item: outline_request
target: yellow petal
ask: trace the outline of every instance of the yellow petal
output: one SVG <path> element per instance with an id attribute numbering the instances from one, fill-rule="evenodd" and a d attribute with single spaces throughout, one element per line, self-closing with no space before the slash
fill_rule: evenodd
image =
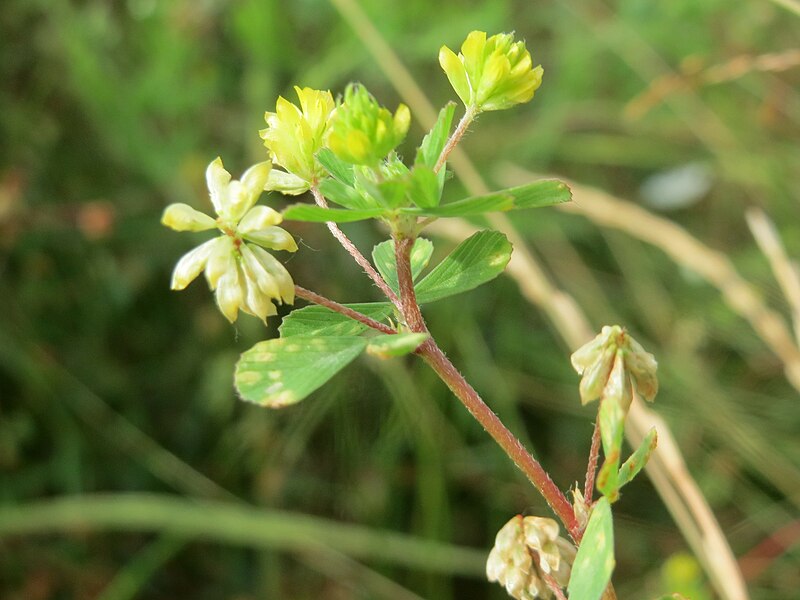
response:
<path id="1" fill-rule="evenodd" d="M 232 176 L 224 168 L 221 158 L 219 156 L 209 164 L 206 173 L 206 180 L 212 204 L 218 215 L 226 202 L 227 188 Z"/>
<path id="2" fill-rule="evenodd" d="M 171 284 L 171 289 L 176 290 L 181 290 L 188 286 L 205 268 L 208 258 L 220 238 L 215 238 L 204 243 L 182 256 L 176 265 L 173 272 Z"/>
<path id="3" fill-rule="evenodd" d="M 188 205 L 183 203 L 177 203 L 167 206 L 162 216 L 161 223 L 166 226 L 176 231 L 203 231 L 215 228 L 217 225 L 215 219 L 205 214 L 194 209 Z"/>
<path id="4" fill-rule="evenodd" d="M 262 205 L 258 205 L 249 210 L 240 221 L 237 231 L 241 233 L 247 233 L 267 228 L 267 227 L 279 224 L 283 221 L 281 214 L 269 207 Z"/>

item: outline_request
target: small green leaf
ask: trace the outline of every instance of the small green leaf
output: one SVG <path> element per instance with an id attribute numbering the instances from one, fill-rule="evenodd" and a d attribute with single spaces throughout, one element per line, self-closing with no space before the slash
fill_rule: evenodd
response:
<path id="1" fill-rule="evenodd" d="M 613 528 L 610 504 L 606 498 L 600 498 L 594 505 L 574 562 L 568 588 L 569 597 L 578 600 L 600 600 L 609 582 L 615 566 Z"/>
<path id="2" fill-rule="evenodd" d="M 323 148 L 317 152 L 316 157 L 317 159 L 330 175 L 340 182 L 348 186 L 352 186 L 354 182 L 353 169 L 352 165 L 346 163 L 340 159 L 328 148 Z"/>
<path id="3" fill-rule="evenodd" d="M 602 399 L 598 415 L 602 443 L 605 459 L 598 475 L 597 484 L 598 490 L 612 502 L 616 501 L 619 497 L 618 490 L 620 486 L 618 480 L 618 474 L 623 438 L 625 414 L 617 397 L 607 396 Z"/>
<path id="4" fill-rule="evenodd" d="M 424 165 L 418 165 L 410 173 L 408 194 L 413 203 L 419 207 L 424 208 L 432 208 L 439 204 L 441 196 L 440 178 L 434 173 L 432 169 Z"/>
<path id="5" fill-rule="evenodd" d="M 399 333 L 401 334 L 381 335 L 368 339 L 367 353 L 383 358 L 387 358 L 401 356 L 415 351 L 420 344 L 430 337 L 428 333 Z"/>
<path id="6" fill-rule="evenodd" d="M 571 201 L 571 192 L 565 183 L 555 180 L 542 180 L 529 184 L 507 189 L 481 196 L 472 197 L 431 208 L 404 208 L 400 212 L 422 216 L 446 217 L 465 216 L 472 216 L 489 212 L 504 211 L 548 206 Z"/>
<path id="7" fill-rule="evenodd" d="M 373 249 L 373 261 L 381 275 L 393 291 L 397 293 L 399 290 L 394 243 L 392 239 L 376 245 Z M 433 245 L 429 240 L 422 238 L 417 238 L 411 251 L 410 258 L 412 277 L 415 281 L 420 272 L 427 266 L 433 251 Z"/>
<path id="8" fill-rule="evenodd" d="M 347 209 L 339 209 L 323 208 L 319 206 L 298 203 L 290 206 L 285 209 L 282 214 L 285 220 L 289 220 L 311 222 L 335 222 L 339 223 L 356 221 L 379 217 L 386 213 L 385 208 L 368 208 L 351 210 Z"/>
<path id="9" fill-rule="evenodd" d="M 355 210 L 370 209 L 376 208 L 375 204 L 371 203 L 354 189 L 346 184 L 335 179 L 325 179 L 320 183 L 319 190 L 329 200 L 346 208 Z"/>
<path id="10" fill-rule="evenodd" d="M 503 233 L 488 230 L 478 232 L 460 244 L 415 287 L 418 303 L 431 302 L 470 290 L 493 279 L 503 272 L 511 257 L 512 246 Z"/>
<path id="11" fill-rule="evenodd" d="M 284 318 L 279 330 L 282 338 L 286 338 L 300 335 L 305 336 L 355 336 L 368 329 L 366 325 L 322 306 L 313 305 L 294 310 Z M 393 313 L 393 306 L 388 303 L 361 303 L 357 304 L 346 304 L 345 306 L 377 321 L 382 322 Z"/>
<path id="12" fill-rule="evenodd" d="M 431 130 L 424 138 L 417 152 L 415 160 L 415 165 L 424 165 L 433 170 L 447 141 L 452 123 L 456 104 L 451 102 L 441 109 L 436 122 Z"/>
<path id="13" fill-rule="evenodd" d="M 657 432 L 655 428 L 652 428 L 645 437 L 642 442 L 636 450 L 625 462 L 619 470 L 619 488 L 628 483 L 642 470 L 647 463 L 652 453 L 657 445 Z"/>
<path id="14" fill-rule="evenodd" d="M 297 336 L 288 338 L 270 339 L 257 344 L 242 354 L 235 371 L 235 385 L 242 399 L 270 408 L 278 408 L 299 402 L 322 385 L 353 360 L 365 349 L 367 342 L 365 338 L 352 336 L 330 337 Z"/>

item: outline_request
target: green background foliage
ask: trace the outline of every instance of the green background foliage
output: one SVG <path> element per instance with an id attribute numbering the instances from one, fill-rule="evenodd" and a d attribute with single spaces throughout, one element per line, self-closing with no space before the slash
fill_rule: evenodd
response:
<path id="1" fill-rule="evenodd" d="M 116 0 L 3 0 L 0 10 L 0 494 L 15 523 L 42 522 L 25 512 L 51 496 L 71 499 L 48 517 L 73 529 L 44 535 L 0 533 L 0 597 L 14 599 L 104 598 L 503 598 L 503 590 L 482 580 L 481 563 L 498 528 L 516 513 L 548 515 L 543 501 L 428 369 L 409 357 L 385 361 L 367 353 L 302 403 L 276 413 L 236 399 L 231 380 L 238 354 L 278 330 L 245 316 L 232 328 L 216 310 L 202 282 L 177 295 L 168 290 L 171 267 L 200 238 L 174 234 L 157 224 L 163 207 L 176 201 L 208 209 L 203 170 L 218 153 L 236 174 L 266 156 L 257 132 L 279 93 L 291 97 L 294 83 L 341 91 L 348 80 L 362 81 L 386 107 L 401 101 L 388 79 L 332 4 L 321 0 Z M 743 221 L 746 206 L 762 205 L 778 224 L 791 256 L 800 257 L 797 175 L 800 171 L 800 67 L 773 74 L 750 71 L 732 81 L 674 89 L 642 115 L 631 114 L 631 102 L 667 74 L 796 47 L 800 17 L 771 2 L 601 0 L 443 2 L 367 0 L 360 4 L 438 106 L 455 97 L 436 61 L 440 44 L 456 47 L 470 30 L 515 31 L 546 70 L 533 104 L 480 117 L 463 144 L 494 190 L 531 181 L 521 170 L 574 178 L 663 213 L 730 258 L 773 308 L 785 311 L 785 302 Z M 791 535 L 800 496 L 800 409 L 776 357 L 710 286 L 651 246 L 572 214 L 549 208 L 508 214 L 557 283 L 573 294 L 595 324 L 622 323 L 659 359 L 661 388 L 655 407 L 672 426 L 691 468 L 741 562 L 754 599 L 786 599 L 800 588 L 798 537 Z M 545 317 L 523 299 L 512 279 L 500 278 L 476 290 L 424 307 L 434 336 L 495 410 L 565 487 L 582 478 L 595 408 L 581 407 L 567 349 Z M 683 588 L 713 597 L 687 557 L 685 543 L 646 477 L 638 477 L 614 506 L 619 597 L 650 598 Z M 287 264 L 297 282 L 342 302 L 378 301 L 377 291 L 319 224 L 291 223 L 302 249 Z M 354 527 L 337 536 L 316 521 L 302 523 L 303 544 L 278 535 L 256 544 L 257 528 L 236 518 L 247 507 L 312 515 Z M 99 493 L 159 493 L 180 504 L 103 504 L 103 518 L 132 525 L 74 529 L 75 515 L 93 510 L 78 496 Z M 369 222 L 343 225 L 366 254 L 384 235 Z M 201 501 L 230 506 L 230 530 L 224 540 L 209 513 L 191 511 Z M 400 152 L 408 161 L 425 131 L 415 120 Z M 384 531 L 410 534 L 412 545 L 393 553 L 395 539 L 369 537 Z M 445 187 L 445 202 L 466 195 L 455 179 Z M 456 245 L 435 239 L 433 265 Z M 787 547 L 764 551 L 763 541 L 777 534 Z M 472 548 L 472 553 L 443 552 L 436 542 Z M 170 507 L 189 524 L 171 530 Z"/>

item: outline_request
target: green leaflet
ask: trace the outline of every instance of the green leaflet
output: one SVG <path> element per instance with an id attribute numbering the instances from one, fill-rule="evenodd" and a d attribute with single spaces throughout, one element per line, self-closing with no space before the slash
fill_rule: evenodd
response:
<path id="1" fill-rule="evenodd" d="M 262 341 L 243 353 L 236 366 L 234 382 L 242 399 L 270 408 L 278 408 L 297 403 L 317 389 L 363 352 L 367 344 L 366 338 L 351 336 L 329 337 L 295 336 Z"/>
<path id="2" fill-rule="evenodd" d="M 392 290 L 398 293 L 399 289 L 393 239 L 377 244 L 373 249 L 372 255 L 376 268 Z M 410 260 L 413 280 L 415 280 L 421 271 L 427 266 L 433 251 L 433 245 L 429 240 L 422 238 L 417 238 L 411 251 Z"/>
<path id="3" fill-rule="evenodd" d="M 380 335 L 368 339 L 367 352 L 382 358 L 388 358 L 400 356 L 414 352 L 418 346 L 431 336 L 426 333 L 398 333 L 400 334 Z"/>
<path id="4" fill-rule="evenodd" d="M 599 600 L 610 581 L 615 565 L 613 527 L 610 504 L 607 498 L 603 497 L 596 502 L 593 508 L 573 565 L 568 588 L 569 597 L 578 600 Z"/>
<path id="5" fill-rule="evenodd" d="M 319 206 L 298 203 L 290 206 L 285 209 L 282 214 L 285 220 L 289 220 L 311 222 L 337 222 L 337 223 L 358 221 L 383 216 L 386 212 L 385 208 L 341 209 L 323 208 Z"/>
<path id="6" fill-rule="evenodd" d="M 448 139 L 453 119 L 456 103 L 450 102 L 440 111 L 436 122 L 430 132 L 426 135 L 417 151 L 415 161 L 415 165 L 424 165 L 433 170 Z"/>
<path id="7" fill-rule="evenodd" d="M 458 294 L 472 289 L 493 279 L 503 272 L 511 257 L 512 246 L 503 233 L 487 230 L 478 232 L 460 244 L 415 287 L 419 304 L 430 302 Z"/>
<path id="8" fill-rule="evenodd" d="M 618 479 L 618 486 L 621 487 L 630 482 L 642 469 L 647 463 L 652 453 L 655 449 L 657 445 L 657 432 L 655 428 L 651 428 L 650 430 L 634 453 L 628 458 L 619 470 Z"/>
<path id="9" fill-rule="evenodd" d="M 542 180 L 532 183 L 491 193 L 486 195 L 472 197 L 438 206 L 429 208 L 403 208 L 400 212 L 422 216 L 446 217 L 467 216 L 473 216 L 489 212 L 505 211 L 550 206 L 570 201 L 572 196 L 569 187 L 562 182 L 555 180 Z"/>
<path id="10" fill-rule="evenodd" d="M 300 335 L 321 337 L 330 336 L 353 336 L 358 335 L 368 329 L 366 325 L 322 306 L 313 305 L 294 310 L 284 318 L 279 330 L 282 338 L 286 338 Z M 381 323 L 394 312 L 393 306 L 388 303 L 359 303 L 344 305 Z"/>

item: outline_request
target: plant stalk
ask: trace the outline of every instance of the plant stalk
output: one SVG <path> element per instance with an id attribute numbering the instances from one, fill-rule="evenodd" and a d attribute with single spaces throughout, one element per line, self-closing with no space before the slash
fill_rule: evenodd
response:
<path id="1" fill-rule="evenodd" d="M 584 499 L 589 507 L 593 504 L 593 496 L 597 466 L 599 458 L 600 440 L 600 435 L 599 416 L 595 423 L 591 443 L 584 488 Z"/>
<path id="2" fill-rule="evenodd" d="M 383 333 L 390 334 L 394 334 L 398 333 L 394 329 L 350 308 L 304 288 L 295 284 L 295 295 L 316 304 L 323 306 L 364 324 Z"/>
<path id="3" fill-rule="evenodd" d="M 438 346 L 433 338 L 429 337 L 416 351 L 459 399 L 469 412 L 485 429 L 538 490 L 575 540 L 579 540 L 580 530 L 572 506 L 541 465 L 524 447 L 521 443 L 485 403 L 477 392 L 466 380 Z M 410 254 L 414 239 L 394 237 L 394 242 L 402 310 L 407 325 L 413 333 L 429 333 L 416 299 L 410 265 Z"/>
<path id="4" fill-rule="evenodd" d="M 474 107 L 468 107 L 462 117 L 453 133 L 448 140 L 439 157 L 434 168 L 434 173 L 438 173 L 445 163 L 450 154 L 460 141 L 466 132 L 467 129 L 474 119 L 477 113 Z"/>
<path id="5" fill-rule="evenodd" d="M 388 285 L 372 265 L 335 222 L 326 222 L 327 227 L 334 237 L 362 268 L 378 287 L 395 306 L 401 308 L 399 299 L 395 293 Z M 317 205 L 324 208 L 328 208 L 328 204 L 325 198 L 316 186 L 312 186 L 311 191 Z"/>

